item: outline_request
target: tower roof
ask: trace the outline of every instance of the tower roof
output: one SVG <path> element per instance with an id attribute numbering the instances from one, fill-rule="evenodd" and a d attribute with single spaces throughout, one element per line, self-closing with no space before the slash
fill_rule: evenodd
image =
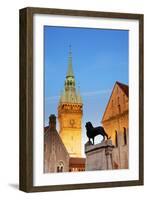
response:
<path id="1" fill-rule="evenodd" d="M 64 89 L 62 93 L 61 94 L 60 99 L 60 103 L 66 103 L 64 102 L 69 103 L 78 103 L 82 104 L 82 99 L 80 95 L 80 91 L 78 90 L 77 92 L 76 87 L 75 79 L 72 66 L 72 57 L 71 46 L 69 46 L 69 51 L 68 64 L 68 68 L 65 81 L 64 85 Z"/>
<path id="2" fill-rule="evenodd" d="M 72 65 L 72 57 L 71 44 L 69 47 L 69 51 L 68 64 L 68 68 L 66 77 L 74 77 L 74 75 Z"/>

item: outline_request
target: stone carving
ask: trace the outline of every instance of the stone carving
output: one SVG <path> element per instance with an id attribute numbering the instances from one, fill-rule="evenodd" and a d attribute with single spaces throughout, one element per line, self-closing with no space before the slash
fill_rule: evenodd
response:
<path id="1" fill-rule="evenodd" d="M 87 131 L 86 133 L 89 140 L 89 142 L 91 142 L 90 139 L 92 139 L 93 143 L 94 146 L 94 138 L 98 135 L 104 136 L 103 137 L 103 141 L 107 138 L 108 139 L 110 139 L 110 137 L 108 138 L 108 136 L 103 127 L 102 126 L 94 127 L 93 126 L 91 122 L 87 122 L 85 126 Z"/>

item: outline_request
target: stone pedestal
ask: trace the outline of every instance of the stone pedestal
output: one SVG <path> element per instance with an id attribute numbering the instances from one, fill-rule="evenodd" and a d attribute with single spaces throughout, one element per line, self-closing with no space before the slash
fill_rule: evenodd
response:
<path id="1" fill-rule="evenodd" d="M 88 142 L 85 144 L 86 164 L 85 169 L 86 171 L 99 170 L 106 170 L 111 169 L 113 168 L 112 163 L 112 151 L 114 147 L 111 140 L 107 140 L 95 145 L 92 145 L 92 143 Z"/>

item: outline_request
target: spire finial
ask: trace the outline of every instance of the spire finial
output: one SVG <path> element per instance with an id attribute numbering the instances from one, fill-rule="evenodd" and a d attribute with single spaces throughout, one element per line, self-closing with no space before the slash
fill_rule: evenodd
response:
<path id="1" fill-rule="evenodd" d="M 68 62 L 68 66 L 67 77 L 71 77 L 69 76 L 74 77 L 72 66 L 72 56 L 71 43 L 69 46 L 69 53 Z"/>

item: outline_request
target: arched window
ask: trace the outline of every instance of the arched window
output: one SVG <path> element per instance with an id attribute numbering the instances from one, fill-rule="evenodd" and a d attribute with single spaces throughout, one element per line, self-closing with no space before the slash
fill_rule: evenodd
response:
<path id="1" fill-rule="evenodd" d="M 57 172 L 60 172 L 60 169 L 58 165 L 57 168 Z"/>
<path id="2" fill-rule="evenodd" d="M 123 132 L 124 136 L 124 145 L 128 144 L 127 143 L 127 137 L 126 132 L 126 128 L 124 126 L 124 134 Z"/>
<path id="3" fill-rule="evenodd" d="M 121 107 L 122 106 L 118 105 L 118 112 L 120 115 L 121 111 Z"/>
<path id="4" fill-rule="evenodd" d="M 118 147 L 118 135 L 116 130 L 115 133 L 115 146 Z"/>
<path id="5" fill-rule="evenodd" d="M 57 172 L 63 172 L 64 170 L 64 163 L 61 161 L 60 161 L 57 167 Z"/>

